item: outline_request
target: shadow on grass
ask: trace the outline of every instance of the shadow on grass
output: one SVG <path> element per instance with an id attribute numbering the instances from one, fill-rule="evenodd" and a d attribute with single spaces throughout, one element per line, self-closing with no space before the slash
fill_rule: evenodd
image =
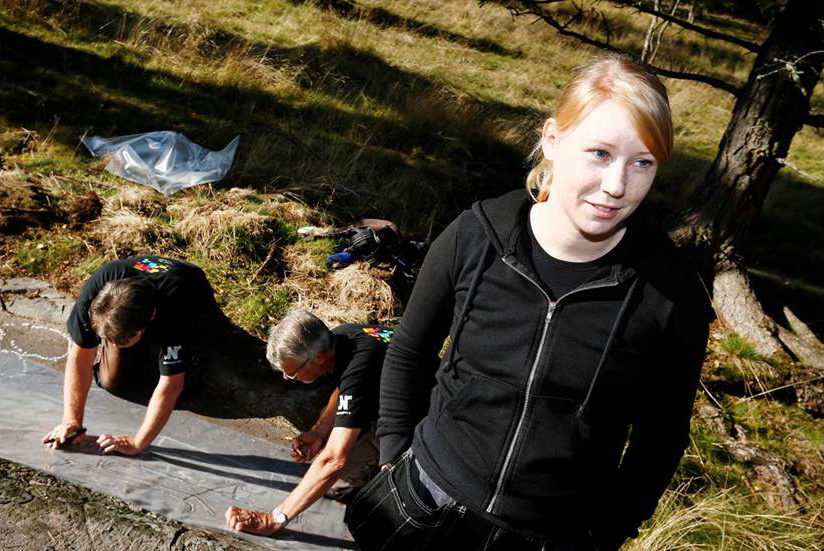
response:
<path id="1" fill-rule="evenodd" d="M 521 58 L 525 55 L 521 52 L 508 49 L 489 39 L 477 38 L 472 38 L 411 18 L 401 16 L 379 7 L 362 7 L 348 0 L 320 0 L 313 3 L 322 9 L 330 11 L 339 17 L 351 20 L 364 20 L 379 27 L 389 27 L 404 30 L 425 38 L 438 38 L 482 52 L 515 58 Z M 294 5 L 307 4 L 309 0 L 288 0 Z"/>
<path id="2" fill-rule="evenodd" d="M 206 147 L 219 148 L 237 133 L 243 135 L 234 168 L 221 186 L 239 185 L 266 191 L 290 191 L 344 221 L 363 216 L 394 219 L 409 235 L 429 238 L 475 199 L 493 196 L 520 186 L 524 170 L 520 153 L 477 123 L 487 117 L 516 121 L 540 119 L 539 113 L 490 101 L 470 100 L 467 117 L 444 87 L 421 75 L 395 67 L 374 54 L 343 45 L 325 48 L 312 44 L 291 48 L 247 39 L 224 30 L 196 29 L 93 2 L 74 2 L 68 10 L 62 2 L 44 0 L 43 14 L 64 14 L 61 24 L 73 39 L 90 48 L 98 41 L 127 40 L 136 32 L 183 49 L 198 31 L 195 50 L 204 59 L 220 59 L 238 51 L 272 67 L 290 68 L 301 91 L 321 101 L 290 103 L 287 98 L 250 87 L 201 83 L 161 69 L 147 69 L 140 65 L 141 52 L 123 50 L 123 56 L 106 57 L 8 29 L 0 29 L 0 119 L 16 126 L 54 131 L 52 138 L 74 149 L 81 133 L 113 135 L 164 129 L 179 130 Z M 775 184 L 745 252 L 748 261 L 785 272 L 802 273 L 806 280 L 821 285 L 821 189 L 784 177 L 785 184 Z M 690 190 L 705 172 L 711 161 L 681 154 L 675 158 L 668 173 L 662 173 L 651 198 L 654 207 L 662 211 L 681 208 Z M 513 54 L 375 7 L 364 14 L 373 24 L 412 29 L 425 36 L 436 36 L 501 56 Z M 323 5 L 342 17 L 355 17 L 343 0 L 329 0 Z M 61 40 L 57 33 L 43 27 L 37 32 Z M 719 49 L 717 56 L 729 56 L 729 52 Z M 364 101 L 373 109 L 358 109 Z"/>
<path id="3" fill-rule="evenodd" d="M 375 55 L 343 45 L 330 48 L 307 45 L 288 49 L 253 41 L 225 31 L 210 31 L 197 42 L 197 52 L 206 59 L 218 59 L 238 51 L 272 67 L 290 67 L 298 72 L 296 82 L 306 93 L 326 99 L 296 106 L 271 93 L 238 85 L 216 85 L 193 81 L 160 69 L 147 69 L 134 60 L 143 54 L 130 51 L 109 58 L 9 29 L 2 29 L 0 118 L 15 126 L 52 129 L 52 139 L 75 148 L 80 134 L 116 135 L 163 129 L 185 132 L 191 139 L 213 149 L 221 147 L 235 134 L 242 134 L 239 151 L 226 183 L 262 189 L 284 189 L 297 193 L 342 219 L 365 216 L 392 218 L 414 235 L 442 226 L 475 198 L 496 195 L 518 185 L 511 177 L 521 171 L 521 154 L 477 123 L 488 116 L 513 119 L 538 118 L 537 113 L 494 102 L 472 100 L 456 112 L 447 90 L 425 77 L 394 67 Z M 179 44 L 190 38 L 190 28 L 135 15 L 113 6 L 77 2 L 61 27 L 73 38 L 90 46 L 103 40 L 128 39 L 132 29 Z M 354 109 L 331 107 L 346 102 Z M 46 2 L 55 11 L 61 4 Z M 358 108 L 365 100 L 369 109 Z"/>

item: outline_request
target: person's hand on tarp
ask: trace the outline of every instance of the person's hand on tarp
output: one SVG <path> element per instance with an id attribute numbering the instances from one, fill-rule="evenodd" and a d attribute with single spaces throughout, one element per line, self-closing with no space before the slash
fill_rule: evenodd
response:
<path id="1" fill-rule="evenodd" d="M 123 435 L 117 435 L 101 434 L 97 440 L 98 447 L 104 454 L 115 453 L 119 453 L 125 455 L 138 455 L 144 450 L 139 447 L 131 436 Z"/>
<path id="2" fill-rule="evenodd" d="M 270 512 L 262 512 L 247 510 L 234 506 L 230 506 L 225 513 L 226 525 L 226 529 L 266 536 L 272 535 L 280 529 L 280 525 L 275 522 L 274 515 Z"/>
<path id="3" fill-rule="evenodd" d="M 51 430 L 43 437 L 42 442 L 48 447 L 52 449 L 56 449 L 62 446 L 82 442 L 85 437 L 85 433 L 86 429 L 82 427 L 79 423 L 69 422 L 67 423 L 61 423 Z"/>

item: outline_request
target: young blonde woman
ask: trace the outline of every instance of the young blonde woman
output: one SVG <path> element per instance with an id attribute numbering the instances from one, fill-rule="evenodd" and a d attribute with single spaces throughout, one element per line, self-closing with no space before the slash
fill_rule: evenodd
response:
<path id="1" fill-rule="evenodd" d="M 386 358 L 381 385 L 379 434 L 383 470 L 351 503 L 345 520 L 362 549 L 616 550 L 652 514 L 687 445 L 691 412 L 707 338 L 707 306 L 697 277 L 665 239 L 641 227 L 632 215 L 649 191 L 659 166 L 671 156 L 673 131 L 666 90 L 656 76 L 628 58 L 611 55 L 599 58 L 579 70 L 564 90 L 555 113 L 543 126 L 538 151 L 539 161 L 528 178 L 529 188 L 479 203 L 460 216 L 434 241 Z M 437 370 L 426 369 L 449 334 L 450 345 Z"/>

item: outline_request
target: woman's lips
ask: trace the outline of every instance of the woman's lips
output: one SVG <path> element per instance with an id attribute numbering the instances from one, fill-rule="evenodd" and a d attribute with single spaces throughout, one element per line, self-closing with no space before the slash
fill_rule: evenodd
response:
<path id="1" fill-rule="evenodd" d="M 613 207 L 602 205 L 595 203 L 587 202 L 593 209 L 596 215 L 601 218 L 608 219 L 615 217 L 620 209 L 620 207 Z"/>

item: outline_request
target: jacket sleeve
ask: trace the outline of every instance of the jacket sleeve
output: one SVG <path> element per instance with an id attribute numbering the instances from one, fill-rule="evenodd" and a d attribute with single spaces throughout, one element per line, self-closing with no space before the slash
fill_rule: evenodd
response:
<path id="1" fill-rule="evenodd" d="M 386 464 L 399 456 L 411 445 L 415 426 L 428 412 L 430 392 L 435 383 L 435 375 L 439 361 L 439 354 L 452 322 L 454 305 L 454 268 L 459 221 L 459 217 L 449 225 L 433 243 L 427 254 L 401 321 L 388 348 L 381 378 L 379 416 L 377 434 L 380 439 L 380 464 Z"/>
<path id="2" fill-rule="evenodd" d="M 674 306 L 656 357 L 661 359 L 653 368 L 643 390 L 644 401 L 634 411 L 629 442 L 612 488 L 605 488 L 604 506 L 593 530 L 599 551 L 616 551 L 627 537 L 637 537 L 639 525 L 654 513 L 658 502 L 673 477 L 684 451 L 689 444 L 690 419 L 708 339 L 708 316 L 703 297 L 699 295 L 691 301 L 684 301 Z"/>

